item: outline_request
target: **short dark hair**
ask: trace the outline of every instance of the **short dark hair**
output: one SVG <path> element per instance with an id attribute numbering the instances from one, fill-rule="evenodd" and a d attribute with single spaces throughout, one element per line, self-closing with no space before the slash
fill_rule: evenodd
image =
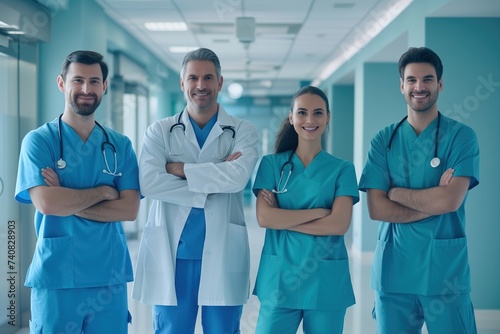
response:
<path id="1" fill-rule="evenodd" d="M 90 65 L 98 63 L 100 65 L 103 77 L 103 83 L 107 79 L 108 73 L 108 68 L 107 64 L 103 61 L 103 57 L 100 53 L 92 51 L 82 50 L 78 50 L 69 54 L 65 59 L 62 65 L 61 72 L 61 76 L 65 82 L 68 69 L 71 63 L 80 63 Z"/>
<path id="2" fill-rule="evenodd" d="M 221 67 L 220 62 L 218 57 L 212 50 L 205 48 L 199 48 L 199 49 L 188 52 L 185 56 L 182 63 L 180 75 L 182 78 L 184 73 L 186 65 L 189 61 L 209 61 L 213 63 L 215 67 L 217 78 L 220 79 L 221 75 Z"/>
<path id="3" fill-rule="evenodd" d="M 275 152 L 278 153 L 296 149 L 298 145 L 298 135 L 293 126 L 290 124 L 288 115 L 282 122 L 278 133 L 276 137 L 275 144 Z M 326 106 L 326 111 L 328 115 L 330 112 L 328 99 L 325 93 L 320 89 L 314 86 L 306 86 L 299 89 L 294 95 L 292 99 L 290 108 L 290 112 L 293 112 L 293 109 L 296 99 L 301 96 L 307 94 L 316 95 L 323 99 Z"/>
<path id="4" fill-rule="evenodd" d="M 406 66 L 411 63 L 428 63 L 432 65 L 435 69 L 438 82 L 441 78 L 443 73 L 443 66 L 441 60 L 437 54 L 429 48 L 425 47 L 411 47 L 404 53 L 403 53 L 399 60 L 399 70 L 401 79 L 404 79 L 404 71 Z"/>

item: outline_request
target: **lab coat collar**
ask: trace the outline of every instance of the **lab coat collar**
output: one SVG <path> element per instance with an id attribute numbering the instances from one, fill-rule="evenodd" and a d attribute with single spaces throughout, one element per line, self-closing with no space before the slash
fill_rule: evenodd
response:
<path id="1" fill-rule="evenodd" d="M 213 141 L 219 137 L 223 132 L 222 127 L 227 126 L 235 127 L 234 121 L 231 117 L 219 103 L 219 108 L 217 116 L 217 120 L 213 128 L 210 133 L 205 142 L 204 147 L 206 147 Z M 189 114 L 186 106 L 181 118 L 182 123 L 185 124 L 186 129 L 185 133 L 188 139 L 191 143 L 197 147 L 199 147 L 196 138 L 192 125 L 189 119 Z"/>

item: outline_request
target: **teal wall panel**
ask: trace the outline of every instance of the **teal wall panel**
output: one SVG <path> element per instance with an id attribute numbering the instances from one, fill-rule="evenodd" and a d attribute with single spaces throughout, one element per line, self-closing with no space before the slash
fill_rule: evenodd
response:
<path id="1" fill-rule="evenodd" d="M 353 162 L 353 156 L 354 124 L 354 85 L 334 85 L 332 91 L 332 97 L 330 101 L 331 117 L 332 127 L 331 132 L 332 140 L 333 156 Z"/>
<path id="2" fill-rule="evenodd" d="M 500 117 L 500 18 L 439 18 L 426 20 L 426 35 L 427 45 L 438 53 L 443 61 L 444 69 L 443 80 L 444 86 L 438 102 L 441 112 L 470 126 L 477 132 L 480 149 L 480 184 L 469 192 L 466 208 L 467 216 L 467 232 L 472 281 L 472 290 L 471 295 L 476 308 L 500 308 L 500 264 L 496 258 L 500 252 L 500 244 L 498 240 L 500 233 L 500 224 L 498 214 L 498 208 L 500 180 L 498 177 L 500 132 L 498 128 Z"/>
<path id="3" fill-rule="evenodd" d="M 371 140 L 379 130 L 393 123 L 397 122 L 406 115 L 406 104 L 403 96 L 400 92 L 400 82 L 397 63 L 364 63 L 362 81 L 357 76 L 356 88 L 362 84 L 362 94 L 356 96 L 356 101 L 362 109 L 362 119 L 358 123 L 358 127 L 362 127 L 363 134 L 362 138 L 357 139 L 362 141 L 363 166 L 357 166 L 358 179 L 360 177 L 364 166 L 370 145 Z M 361 251 L 374 251 L 376 246 L 377 236 L 378 222 L 370 219 L 367 205 L 363 205 L 361 209 L 362 231 Z M 366 196 L 362 193 L 362 201 L 366 202 Z"/>

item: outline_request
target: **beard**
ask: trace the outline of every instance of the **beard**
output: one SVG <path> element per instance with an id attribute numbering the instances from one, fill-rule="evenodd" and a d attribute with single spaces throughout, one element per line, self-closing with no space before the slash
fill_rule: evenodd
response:
<path id="1" fill-rule="evenodd" d="M 93 114 L 100 104 L 101 100 L 96 94 L 91 93 L 89 94 L 78 94 L 74 96 L 70 103 L 74 111 L 79 115 L 85 116 L 89 116 Z M 87 96 L 85 97 L 91 96 L 95 99 L 93 103 L 84 102 L 86 103 L 78 103 L 77 100 L 79 96 Z"/>
<path id="2" fill-rule="evenodd" d="M 417 112 L 424 112 L 428 110 L 436 104 L 439 94 L 437 90 L 433 92 L 428 91 L 418 92 L 419 93 L 424 93 L 428 95 L 429 97 L 428 101 L 425 103 L 417 103 L 413 101 L 412 102 L 411 92 L 407 97 L 405 94 L 405 99 L 407 103 L 412 109 L 413 110 Z"/>

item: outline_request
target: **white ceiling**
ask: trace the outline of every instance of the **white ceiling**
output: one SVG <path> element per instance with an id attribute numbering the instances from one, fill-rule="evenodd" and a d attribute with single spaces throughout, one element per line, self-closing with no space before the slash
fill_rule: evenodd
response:
<path id="1" fill-rule="evenodd" d="M 94 0 L 102 6 L 108 15 L 137 38 L 172 70 L 178 73 L 184 53 L 170 53 L 169 46 L 208 47 L 217 53 L 221 62 L 225 85 L 233 81 L 241 82 L 244 86 L 246 95 L 259 96 L 292 94 L 299 86 L 301 81 L 316 80 L 332 60 L 359 36 L 360 29 L 376 34 L 374 27 L 384 21 L 382 17 L 388 13 L 402 11 L 413 0 Z M 447 4 L 435 12 L 432 16 L 500 16 L 500 0 L 449 0 Z M 246 47 L 237 39 L 235 24 L 237 17 L 254 17 L 256 22 L 255 40 Z M 185 22 L 189 30 L 184 32 L 152 32 L 145 29 L 144 22 L 163 22 L 164 21 Z M 377 61 L 392 60 L 407 47 L 405 38 L 398 38 L 375 57 Z M 42 4 L 56 0 L 40 0 Z"/>
<path id="2" fill-rule="evenodd" d="M 96 0 L 106 11 L 108 15 L 139 39 L 174 71 L 178 71 L 185 53 L 172 54 L 169 50 L 170 46 L 199 47 L 207 47 L 215 51 L 221 60 L 222 72 L 226 83 L 237 81 L 243 83 L 245 94 L 254 96 L 290 94 L 300 87 L 300 81 L 315 80 L 328 64 L 332 55 L 366 22 L 375 20 L 374 15 L 388 12 L 395 2 L 394 0 L 201 0 L 155 0 L 143 1 L 121 0 Z M 254 17 L 256 22 L 255 41 L 249 44 L 247 49 L 236 36 L 236 17 Z M 144 26 L 144 22 L 162 21 L 185 22 L 189 29 L 184 32 L 150 32 Z M 396 3 L 410 3 L 412 0 L 401 0 Z"/>

